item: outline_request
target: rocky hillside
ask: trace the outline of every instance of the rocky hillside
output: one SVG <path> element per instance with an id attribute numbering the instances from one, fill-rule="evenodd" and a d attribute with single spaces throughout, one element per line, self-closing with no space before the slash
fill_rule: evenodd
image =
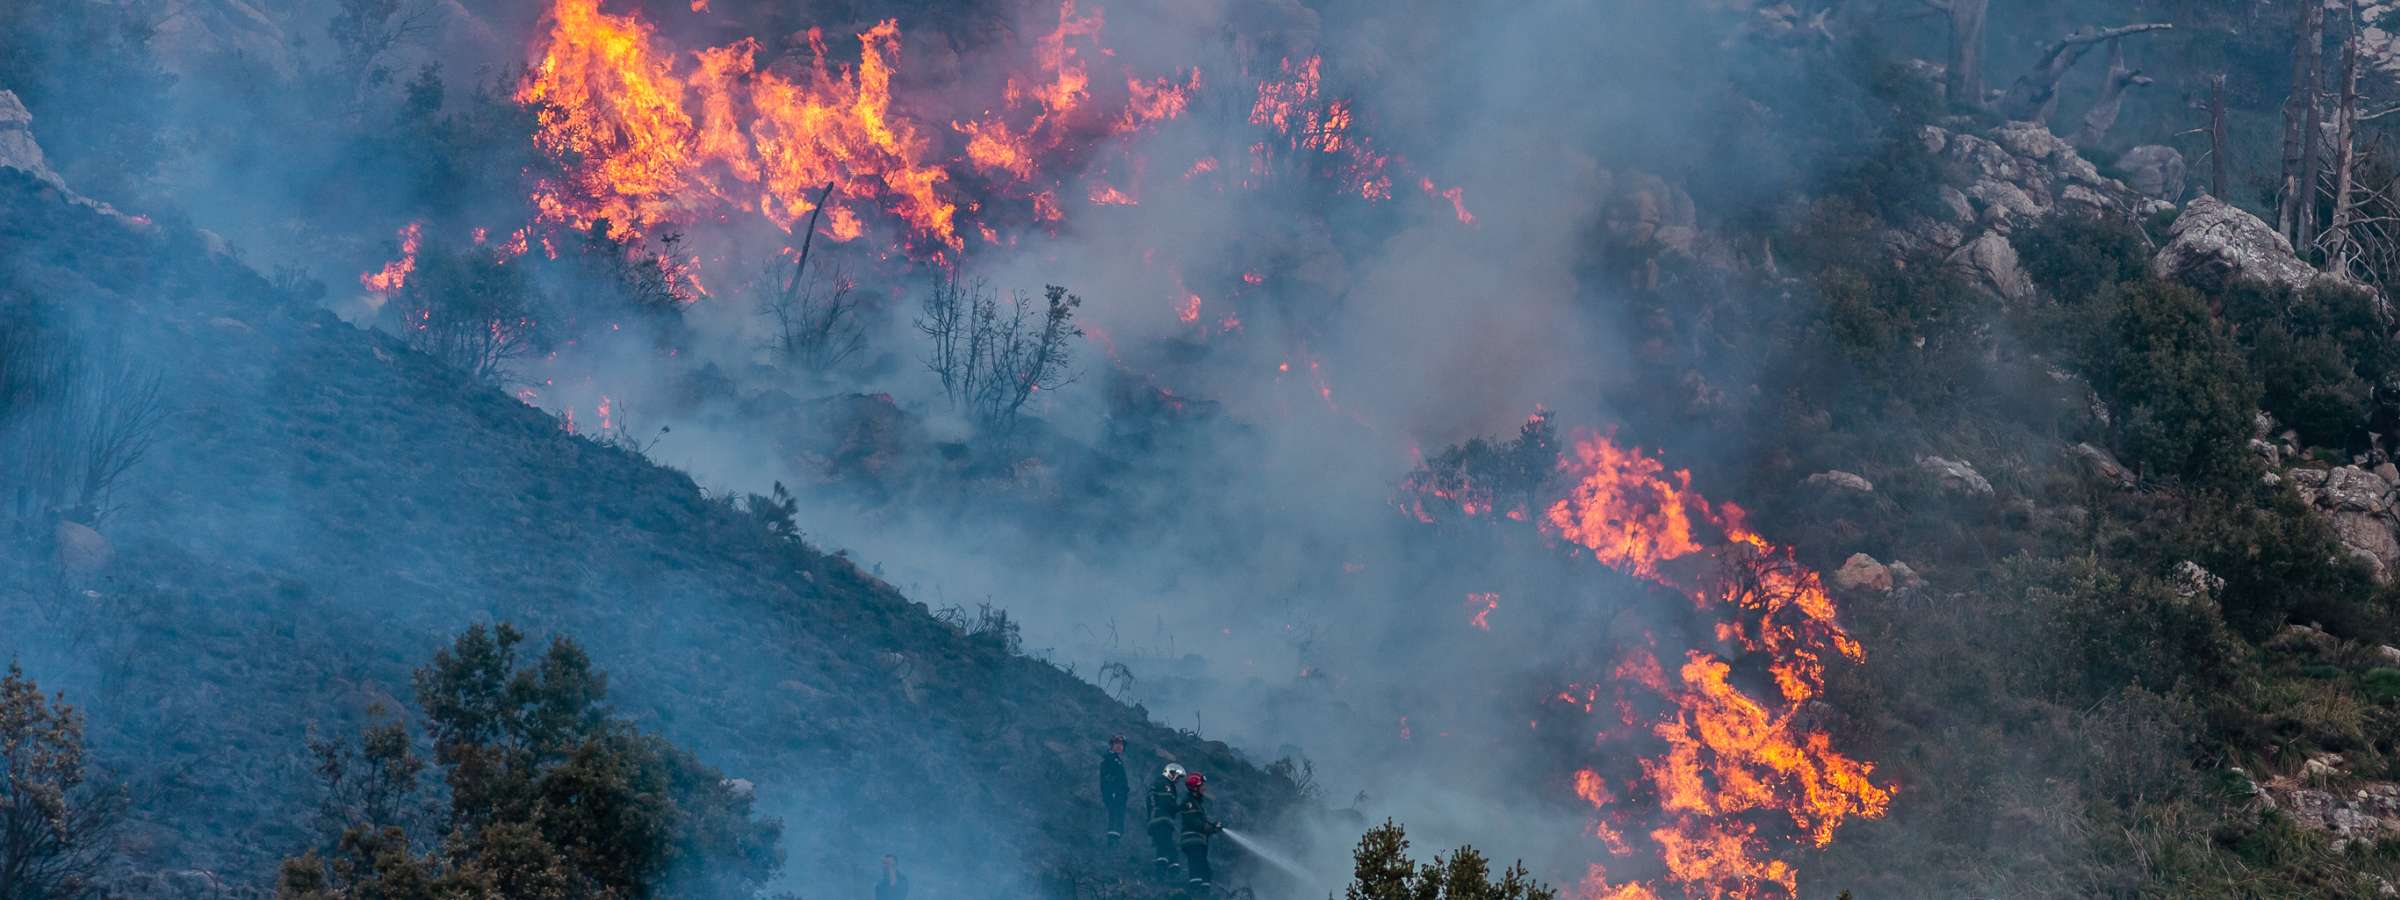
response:
<path id="1" fill-rule="evenodd" d="M 536 635 L 570 635 L 588 647 L 620 710 L 757 787 L 762 812 L 785 817 L 790 883 L 838 896 L 871 879 L 881 853 L 900 854 L 927 895 L 967 895 L 1023 881 L 1093 845 L 1100 827 L 1093 756 L 1109 733 L 1131 734 L 1136 765 L 1174 758 L 1214 776 L 1229 820 L 1262 822 L 1278 789 L 1223 745 L 1159 727 L 1074 675 L 1019 653 L 1008 632 L 970 612 L 940 617 L 844 558 L 773 533 L 747 513 L 625 448 L 563 432 L 553 418 L 291 297 L 185 226 L 136 226 L 76 199 L 52 179 L 11 165 L 0 181 L 0 305 L 40 304 L 61 327 L 163 378 L 166 415 L 154 451 L 129 475 L 96 533 L 75 528 L 0 543 L 0 650 L 88 713 L 97 762 L 132 786 L 139 812 L 128 855 L 139 870 L 196 872 L 180 883 L 262 883 L 279 857 L 310 845 L 315 788 L 303 742 L 311 729 L 352 730 L 372 706 L 405 707 L 410 669 L 470 622 L 508 620 Z"/>

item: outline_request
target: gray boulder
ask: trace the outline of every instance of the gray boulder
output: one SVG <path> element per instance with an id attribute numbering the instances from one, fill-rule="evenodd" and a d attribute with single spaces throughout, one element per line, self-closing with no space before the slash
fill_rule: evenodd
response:
<path id="1" fill-rule="evenodd" d="M 98 532 L 87 526 L 69 521 L 61 521 L 56 528 L 54 534 L 58 564 L 68 575 L 79 578 L 91 576 L 105 569 L 113 559 L 113 548 L 110 542 Z"/>
<path id="2" fill-rule="evenodd" d="M 1839 470 L 1830 470 L 1808 476 L 1803 482 L 1808 485 L 1831 489 L 1861 493 L 1871 493 L 1874 489 L 1873 484 L 1865 478 L 1856 474 Z"/>
<path id="3" fill-rule="evenodd" d="M 2009 303 L 2026 303 L 2035 298 L 2035 287 L 2021 266 L 2018 254 L 2007 238 L 1996 232 L 1988 231 L 1958 249 L 1945 260 L 1945 265 L 1965 276 L 1971 284 L 1988 294 Z"/>
<path id="4" fill-rule="evenodd" d="M 1890 569 L 1865 553 L 1853 553 L 1833 575 L 1835 586 L 1845 589 L 1879 592 L 1890 592 L 1894 586 L 1894 577 Z"/>
<path id="5" fill-rule="evenodd" d="M 2067 452 L 2090 474 L 2105 479 L 2122 487 L 2133 487 L 2137 481 L 2136 477 L 2108 452 L 2089 443 L 2079 443 L 2069 448 Z"/>
<path id="6" fill-rule="evenodd" d="M 2257 278 L 2293 290 L 2308 285 L 2319 273 L 2297 257 L 2287 239 L 2252 214 L 2206 195 L 2194 199 L 2172 226 L 2170 240 L 2151 261 L 2153 270 L 2158 276 L 2180 280 L 2205 290 L 2215 290 L 2243 278 Z"/>
<path id="7" fill-rule="evenodd" d="M 2298 468 L 2284 473 L 2298 492 L 2329 520 L 2339 541 L 2351 554 L 2369 567 L 2377 581 L 2383 581 L 2400 568 L 2400 510 L 2396 510 L 2395 485 L 2376 473 L 2358 466 L 2344 466 L 2328 469 Z"/>
<path id="8" fill-rule="evenodd" d="M 2179 151 L 2163 145 L 2143 145 L 2129 150 L 2117 159 L 2115 168 L 2124 173 L 2127 185 L 2147 196 L 2168 201 L 2180 200 L 2186 189 L 2186 161 Z"/>
<path id="9" fill-rule="evenodd" d="M 108 204 L 92 200 L 73 191 L 56 171 L 50 167 L 33 134 L 31 113 L 11 90 L 0 89 L 0 167 L 17 169 L 56 190 L 72 202 L 98 211 L 124 223 L 148 227 L 145 220 L 138 220 L 123 214 Z"/>
<path id="10" fill-rule="evenodd" d="M 54 187 L 65 190 L 65 183 L 48 164 L 41 148 L 34 139 L 31 129 L 32 116 L 16 95 L 9 90 L 0 90 L 0 167 L 18 169 Z"/>
<path id="11" fill-rule="evenodd" d="M 1995 492 L 1994 487 L 1967 462 L 1934 456 L 1923 456 L 1918 459 L 1919 467 L 1934 477 L 1942 487 L 1953 492 L 1981 496 L 1992 496 Z"/>
<path id="12" fill-rule="evenodd" d="M 2186 560 L 2176 565 L 2169 583 L 2177 595 L 2188 599 L 2207 595 L 2212 596 L 2222 589 L 2225 583 L 2224 579 L 2209 572 L 2194 561 Z"/>

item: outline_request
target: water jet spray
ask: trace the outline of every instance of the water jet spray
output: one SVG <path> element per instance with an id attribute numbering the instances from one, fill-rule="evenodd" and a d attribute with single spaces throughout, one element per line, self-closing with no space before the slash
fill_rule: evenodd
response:
<path id="1" fill-rule="evenodd" d="M 1255 841 L 1251 838 L 1231 828 L 1224 828 L 1221 833 L 1240 846 L 1248 855 L 1271 865 L 1303 883 L 1315 881 L 1315 876 L 1299 864 Z"/>

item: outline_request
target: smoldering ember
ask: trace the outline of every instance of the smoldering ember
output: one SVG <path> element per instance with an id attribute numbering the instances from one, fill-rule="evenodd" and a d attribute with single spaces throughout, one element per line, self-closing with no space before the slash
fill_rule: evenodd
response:
<path id="1" fill-rule="evenodd" d="M 2374 0 L 1606 0 L 1485 4 L 1327 0 L 17 0 L 0 5 L 0 900 L 634 900 L 645 898 L 1566 900 L 2400 896 L 2400 115 L 2400 5 Z"/>

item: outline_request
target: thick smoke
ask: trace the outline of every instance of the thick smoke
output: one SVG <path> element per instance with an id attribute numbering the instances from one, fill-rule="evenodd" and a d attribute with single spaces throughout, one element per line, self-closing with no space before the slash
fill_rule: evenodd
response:
<path id="1" fill-rule="evenodd" d="M 1609 426 L 1610 400 L 1653 380 L 1609 320 L 1607 289 L 1586 279 L 1595 243 L 1645 174 L 1743 191 L 1748 174 L 1698 170 L 1693 150 L 1725 136 L 1700 115 L 1739 77 L 1722 46 L 1742 10 L 1647 0 L 1470 5 L 1221 2 L 1082 4 L 1105 14 L 1109 60 L 1156 75 L 1198 66 L 1204 84 L 1188 113 L 1125 144 L 1140 165 L 1065 174 L 1063 223 L 1016 222 L 1004 246 L 975 242 L 935 263 L 888 252 L 889 227 L 850 244 L 817 243 L 812 267 L 850 272 L 868 298 L 866 351 L 833 375 L 804 378 L 763 364 L 757 273 L 780 272 L 787 236 L 739 211 L 676 225 L 708 291 L 671 331 L 596 318 L 571 347 L 516 374 L 532 401 L 593 429 L 604 396 L 615 428 L 718 492 L 764 492 L 773 481 L 801 487 L 800 523 L 814 542 L 843 549 L 928 606 L 1001 606 L 1024 621 L 1027 646 L 1146 707 L 1158 721 L 1231 742 L 1262 764 L 1286 755 L 1312 762 L 1322 804 L 1407 823 L 1421 848 L 1474 844 L 1530 861 L 1546 879 L 1572 882 L 1594 850 L 1559 759 L 1576 736 L 1541 734 L 1539 704 L 1566 680 L 1604 677 L 1608 643 L 1657 603 L 1638 586 L 1534 545 L 1422 524 L 1399 509 L 1400 481 L 1421 458 L 1469 437 L 1510 435 L 1539 408 L 1567 426 Z M 467 222 L 513 229 L 524 165 L 488 173 L 489 196 L 418 196 L 410 182 L 373 177 L 389 150 L 312 141 L 313 110 L 241 91 L 242 76 L 192 64 L 168 124 L 200 138 L 159 190 L 261 264 L 297 266 L 332 287 L 325 302 L 372 327 L 355 278 L 391 256 L 394 228 L 421 219 L 455 246 Z M 1076 384 L 1037 399 L 1006 479 L 928 464 L 953 443 L 983 454 L 987 440 L 945 405 L 913 323 L 919 302 L 947 266 L 1007 293 L 1063 284 L 1083 298 Z M 1051 4 L 820 4 L 823 12 L 719 0 L 706 12 L 658 0 L 632 5 L 681 51 L 822 25 L 836 59 L 855 59 L 854 33 L 889 15 L 903 31 L 898 96 L 931 129 L 978 112 L 950 96 L 989 97 L 1060 18 Z M 1259 130 L 1247 120 L 1256 82 L 1308 57 L 1322 57 L 1324 90 L 1354 103 L 1357 133 L 1394 158 L 1390 199 L 1372 203 L 1286 172 L 1237 188 Z M 540 38 L 539 5 L 427 5 L 355 95 L 397 96 L 421 63 L 440 63 L 448 97 L 509 88 Z M 888 394 L 903 422 L 886 470 L 836 477 L 794 451 L 857 405 L 816 401 L 850 393 Z M 1324 876 L 1295 897 L 1339 882 L 1361 818 L 1330 817 L 1323 824 L 1236 823 Z M 259 12 L 285 33 L 324 33 L 331 4 L 289 3 Z M 783 810 L 792 833 L 840 827 L 841 811 Z M 263 534 L 303 547 L 308 523 L 262 515 Z M 250 65 L 286 70 L 325 50 L 283 50 Z M 1136 206 L 1080 202 L 1103 185 L 1138 196 Z M 796 872 L 793 887 L 813 893 L 855 884 Z M 532 160 L 521 145 L 483 150 L 485 161 Z M 522 119 L 458 141 L 527 134 Z M 691 400 L 702 372 L 731 386 Z M 591 289 L 571 281 L 548 286 L 565 303 Z M 1215 160 L 1221 178 L 1186 178 L 1200 159 Z M 247 128 L 268 136 L 216 142 L 207 137 Z M 1438 194 L 1456 187 L 1470 222 Z M 1488 632 L 1470 624 L 1489 593 Z"/>

